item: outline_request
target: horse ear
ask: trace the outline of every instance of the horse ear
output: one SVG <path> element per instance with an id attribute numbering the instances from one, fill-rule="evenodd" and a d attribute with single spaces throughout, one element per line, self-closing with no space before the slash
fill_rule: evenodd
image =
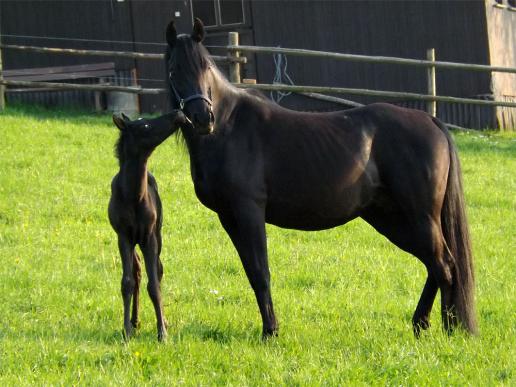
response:
<path id="1" fill-rule="evenodd" d="M 205 34 L 204 26 L 202 21 L 198 18 L 195 18 L 194 23 L 193 30 L 191 36 L 192 39 L 197 42 L 202 42 L 204 38 Z"/>
<path id="2" fill-rule="evenodd" d="M 123 113 L 121 113 L 121 115 L 124 121 L 126 122 L 131 121 L 130 118 Z"/>
<path id="3" fill-rule="evenodd" d="M 119 130 L 124 131 L 126 127 L 125 124 L 124 120 L 120 117 L 114 114 L 113 113 L 112 120 L 113 118 L 113 123 L 117 126 Z"/>
<path id="4" fill-rule="evenodd" d="M 166 39 L 169 46 L 172 47 L 174 46 L 177 40 L 177 32 L 175 26 L 175 21 L 171 20 L 167 27 L 166 32 Z"/>

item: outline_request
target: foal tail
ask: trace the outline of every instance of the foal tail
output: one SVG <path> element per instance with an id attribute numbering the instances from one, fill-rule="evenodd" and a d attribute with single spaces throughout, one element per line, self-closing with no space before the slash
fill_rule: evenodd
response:
<path id="1" fill-rule="evenodd" d="M 437 119 L 433 118 L 434 123 L 440 128 L 447 137 L 449 145 L 450 162 L 447 185 L 441 215 L 442 232 L 447 246 L 454 262 L 452 291 L 453 295 L 454 312 L 463 328 L 471 334 L 476 334 L 477 328 L 474 295 L 474 276 L 473 261 L 470 238 L 466 215 L 460 163 L 455 145 L 445 125 Z"/>

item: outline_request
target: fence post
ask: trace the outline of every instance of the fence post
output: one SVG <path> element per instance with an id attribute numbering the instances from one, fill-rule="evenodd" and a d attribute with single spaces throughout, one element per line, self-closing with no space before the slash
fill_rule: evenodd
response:
<path id="1" fill-rule="evenodd" d="M 233 61 L 229 61 L 229 79 L 231 83 L 241 83 L 240 70 L 240 63 Z M 238 32 L 228 32 L 228 44 L 231 46 L 239 46 L 239 36 Z M 240 51 L 228 51 L 228 57 L 234 57 L 236 58 L 240 56 Z"/>
<path id="2" fill-rule="evenodd" d="M 5 86 L 0 84 L 0 111 L 3 111 L 5 108 Z M 2 55 L 2 51 L 0 47 L 0 80 L 4 79 L 3 78 L 3 72 Z M 1 42 L 1 30 L 0 32 L 0 44 Z"/>
<path id="3" fill-rule="evenodd" d="M 427 94 L 432 96 L 436 96 L 436 80 L 435 76 L 436 76 L 435 66 L 429 66 L 427 69 Z M 437 106 L 437 102 L 435 100 L 427 102 L 427 112 L 431 115 L 435 117 L 437 112 L 436 110 Z M 427 50 L 427 60 L 430 61 L 435 62 L 435 50 L 436 49 L 432 48 Z"/>

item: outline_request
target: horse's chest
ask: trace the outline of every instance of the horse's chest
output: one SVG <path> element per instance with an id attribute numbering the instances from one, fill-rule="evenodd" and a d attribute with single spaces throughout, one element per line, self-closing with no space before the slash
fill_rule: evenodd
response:
<path id="1" fill-rule="evenodd" d="M 196 195 L 202 204 L 211 209 L 214 210 L 216 209 L 218 200 L 217 199 L 219 195 L 217 188 L 217 182 L 218 180 L 216 171 L 212 169 L 199 166 L 192 165 L 191 171 Z"/>

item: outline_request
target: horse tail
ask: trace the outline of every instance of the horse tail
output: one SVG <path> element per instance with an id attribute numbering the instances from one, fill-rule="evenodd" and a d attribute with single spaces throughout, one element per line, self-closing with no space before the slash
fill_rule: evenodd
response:
<path id="1" fill-rule="evenodd" d="M 477 332 L 474 292 L 474 277 L 473 260 L 469 230 L 466 217 L 461 168 L 456 147 L 446 126 L 434 117 L 433 122 L 443 131 L 447 138 L 449 146 L 450 161 L 447 184 L 441 215 L 441 222 L 445 243 L 454 262 L 452 290 L 456 316 L 459 322 L 466 331 L 473 334 Z"/>

